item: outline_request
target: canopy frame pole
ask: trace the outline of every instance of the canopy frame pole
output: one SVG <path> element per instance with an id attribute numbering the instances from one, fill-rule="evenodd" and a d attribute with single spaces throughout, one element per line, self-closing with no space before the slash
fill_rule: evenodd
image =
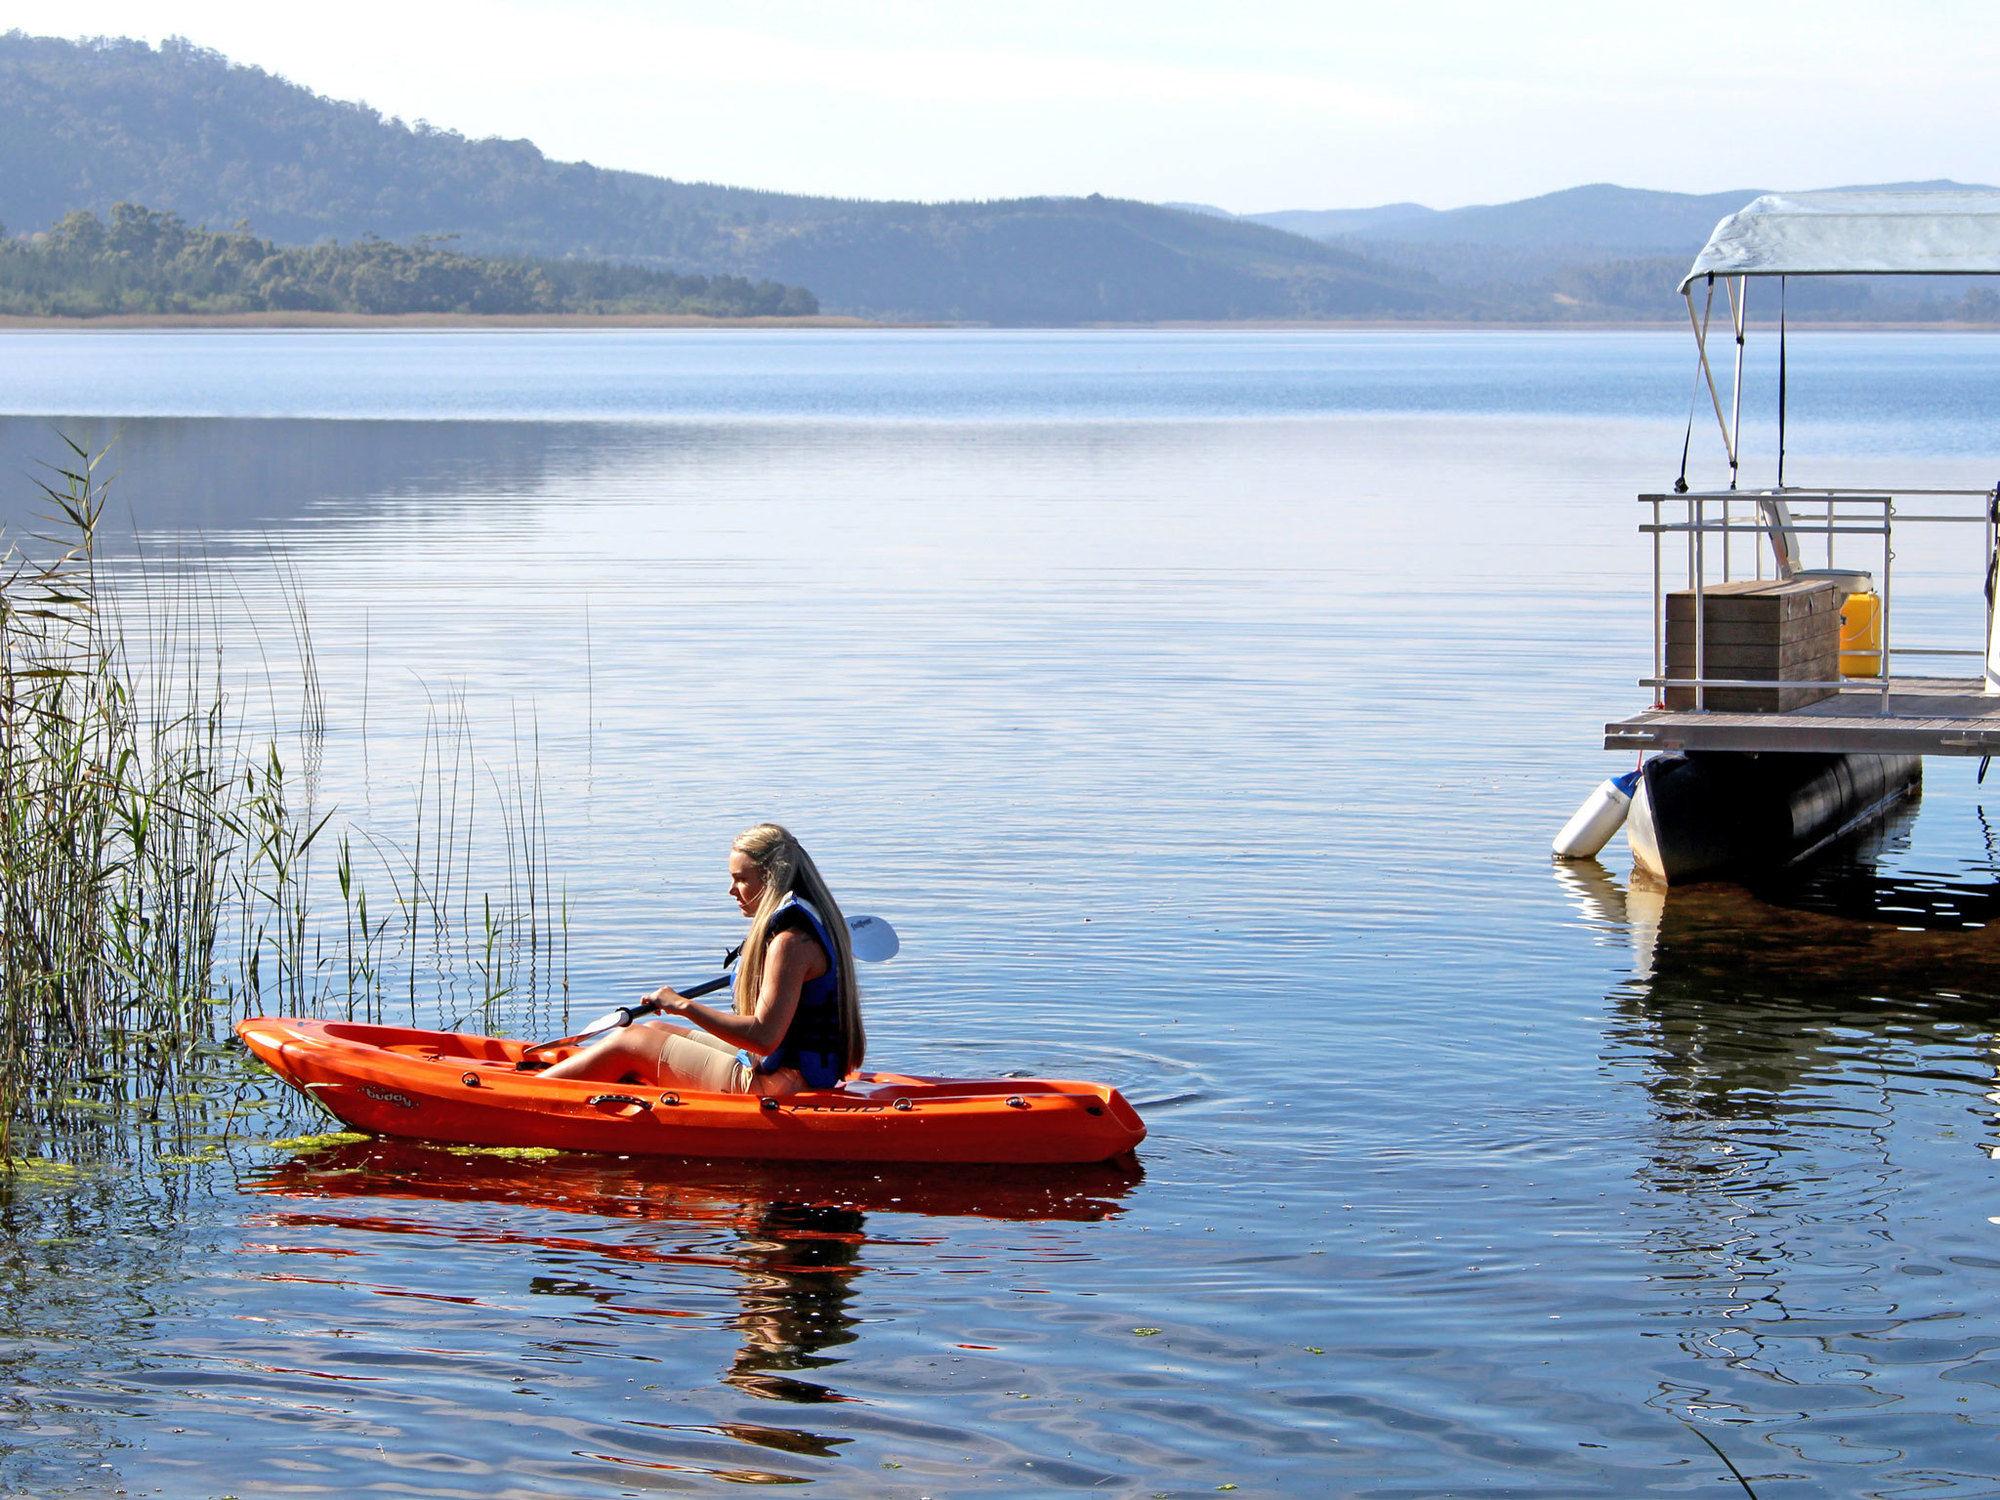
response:
<path id="1" fill-rule="evenodd" d="M 1988 640 L 1983 669 L 1983 694 L 2000 696 L 2000 605 L 1996 605 L 1996 594 L 2000 594 L 2000 573 L 1995 570 L 2000 561 L 2000 483 L 1988 494 L 1986 537 L 1987 568 L 1985 594 Z"/>
<path id="2" fill-rule="evenodd" d="M 1729 488 L 1732 492 L 1738 488 L 1740 456 L 1740 420 L 1747 309 L 1747 276 L 1724 279 L 1730 304 L 1735 347 L 1734 352 L 1729 448 L 1729 458 L 1731 474 Z"/>
<path id="3" fill-rule="evenodd" d="M 1780 331 L 1778 385 L 1778 415 L 1777 488 L 1782 492 L 1785 487 L 1785 463 L 1786 455 L 1788 376 L 1787 361 L 1787 299 L 1788 277 L 1781 275 L 1778 279 L 1780 294 Z M 1832 567 L 1831 548 L 1831 534 L 1827 543 L 1829 548 L 1828 567 Z"/>
<path id="4" fill-rule="evenodd" d="M 1683 293 L 1697 346 L 1699 366 L 1708 388 L 1718 425 L 1733 472 L 1735 467 L 1734 450 L 1727 421 L 1724 416 L 1717 383 L 1707 349 L 1707 340 L 1714 296 L 1714 278 L 1711 274 L 1707 279 L 1707 296 L 1701 313 L 1697 316 L 1691 289 Z"/>

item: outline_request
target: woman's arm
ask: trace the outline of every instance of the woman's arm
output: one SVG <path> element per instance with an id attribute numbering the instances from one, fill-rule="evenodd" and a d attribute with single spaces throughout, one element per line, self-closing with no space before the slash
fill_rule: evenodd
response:
<path id="1" fill-rule="evenodd" d="M 783 1039 L 794 1017 L 803 985 L 827 972 L 827 959 L 817 941 L 797 931 L 785 931 L 773 939 L 768 950 L 762 984 L 755 1010 L 747 1015 L 713 1009 L 665 987 L 644 998 L 645 1005 L 664 1014 L 682 1016 L 719 1038 L 760 1056 L 769 1053 Z"/>

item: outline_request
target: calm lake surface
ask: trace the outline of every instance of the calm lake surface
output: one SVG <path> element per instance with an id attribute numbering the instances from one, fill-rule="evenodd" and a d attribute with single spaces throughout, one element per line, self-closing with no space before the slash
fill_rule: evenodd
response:
<path id="1" fill-rule="evenodd" d="M 1933 761 L 1921 805 L 1799 879 L 1662 892 L 1634 885 L 1621 839 L 1599 864 L 1553 869 L 1550 836 L 1598 779 L 1630 765 L 1600 750 L 1602 724 L 1646 704 L 1651 566 L 1632 496 L 1673 482 L 1694 366 L 1688 338 L 1670 333 L 675 332 L 0 334 L 0 517 L 27 525 L 36 464 L 111 442 L 107 570 L 139 601 L 164 579 L 212 599 L 235 661 L 286 677 L 300 652 L 285 600 L 304 603 L 325 714 L 308 789 L 345 827 L 403 848 L 453 765 L 469 808 L 454 900 L 509 880 L 508 810 L 530 805 L 565 915 L 558 959 L 489 1011 L 496 1029 L 543 1034 L 660 983 L 705 978 L 741 927 L 723 890 L 727 840 L 763 816 L 797 830 L 849 910 L 892 920 L 902 955 L 863 974 L 872 1063 L 919 1073 L 1096 1077 L 1125 1090 L 1151 1128 L 1134 1167 L 1028 1172 L 772 1169 L 579 1158 L 533 1164 L 387 1144 L 278 1149 L 270 1141 L 325 1127 L 278 1094 L 195 1160 L 143 1140 L 105 1169 L 0 1195 L 0 1489 L 15 1494 L 612 1496 L 807 1482 L 830 1494 L 1732 1494 L 1783 1496 L 2000 1492 L 2000 1194 L 1995 1188 L 2000 853 L 1971 761 Z M 2000 338 L 1813 334 L 1792 344 L 1792 480 L 1991 485 Z M 1914 542 L 1895 597 L 1926 635 L 1980 644 L 1976 566 Z M 480 980 L 448 953 L 400 1005 L 431 1021 L 487 1021 Z M 1753 403 L 1748 476 L 1769 478 L 1768 405 Z M 299 702 L 246 690 L 247 710 L 295 732 Z M 1713 423 L 1694 430 L 1697 482 L 1720 478 Z"/>

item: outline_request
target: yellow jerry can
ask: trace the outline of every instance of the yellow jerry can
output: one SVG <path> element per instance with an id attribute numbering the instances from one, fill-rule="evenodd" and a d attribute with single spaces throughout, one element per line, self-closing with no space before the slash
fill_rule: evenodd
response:
<path id="1" fill-rule="evenodd" d="M 1881 674 L 1882 618 L 1879 596 L 1871 590 L 1863 590 L 1847 596 L 1840 610 L 1840 671 L 1844 677 L 1877 677 Z"/>

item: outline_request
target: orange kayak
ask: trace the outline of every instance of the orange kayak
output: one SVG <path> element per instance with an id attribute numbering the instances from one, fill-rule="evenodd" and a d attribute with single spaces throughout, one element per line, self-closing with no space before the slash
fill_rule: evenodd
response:
<path id="1" fill-rule="evenodd" d="M 1145 1137 L 1144 1123 L 1116 1089 L 1097 1083 L 1031 1079 L 959 1080 L 861 1072 L 836 1089 L 809 1090 L 778 1099 L 624 1084 L 549 1079 L 516 1069 L 526 1043 L 492 1037 L 331 1020 L 254 1017 L 237 1024 L 237 1034 L 280 1078 L 321 1103 L 350 1127 L 376 1135 L 462 1145 L 548 1148 L 627 1155 L 777 1160 L 1054 1164 L 1104 1161 L 1131 1151 Z M 541 1054 L 552 1063 L 567 1054 L 558 1050 Z"/>

